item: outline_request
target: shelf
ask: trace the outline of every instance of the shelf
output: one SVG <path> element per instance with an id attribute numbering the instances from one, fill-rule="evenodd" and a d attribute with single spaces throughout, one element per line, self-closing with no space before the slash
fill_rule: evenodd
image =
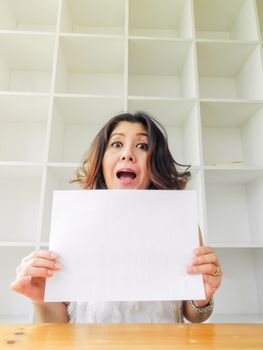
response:
<path id="1" fill-rule="evenodd" d="M 211 42 L 197 42 L 197 56 L 199 79 L 200 98 L 207 98 L 232 99 L 262 99 L 263 95 L 263 84 L 261 55 L 258 47 L 252 43 L 243 44 L 239 43 L 229 43 L 223 42 L 219 43 Z M 253 84 L 249 83 L 253 80 Z"/>
<path id="2" fill-rule="evenodd" d="M 51 134 L 49 156 L 49 161 L 54 162 L 79 162 L 82 156 L 90 146 L 91 142 L 101 127 L 110 117 L 115 115 L 122 110 L 122 100 L 118 99 L 74 98 L 61 98 L 55 97 L 54 110 Z"/>
<path id="3" fill-rule="evenodd" d="M 263 315 L 258 313 L 259 314 L 249 314 L 251 313 L 243 314 L 225 314 L 213 313 L 211 317 L 209 319 L 210 322 L 215 323 L 263 323 Z"/>
<path id="4" fill-rule="evenodd" d="M 263 244 L 263 222 L 261 213 L 263 209 L 263 170 L 205 170 L 205 187 L 206 197 L 207 217 L 209 237 L 208 238 L 209 242 L 245 244 Z"/>
<path id="5" fill-rule="evenodd" d="M 235 162 L 239 161 L 243 162 L 245 166 L 263 166 L 263 143 L 261 133 L 263 122 L 263 103 L 243 102 L 244 103 L 233 102 L 201 102 L 200 106 L 203 144 L 204 160 L 205 165 L 215 165 L 219 162 L 228 163 L 231 167 L 231 162 Z"/>
<path id="6" fill-rule="evenodd" d="M 258 0 L 256 1 L 257 7 L 258 17 L 259 27 L 260 35 L 261 35 L 260 39 L 263 40 L 263 2 L 262 0 Z"/>
<path id="7" fill-rule="evenodd" d="M 216 252 L 220 260 L 223 272 L 223 277 L 222 284 L 218 290 L 215 297 L 215 306 L 212 321 L 217 322 L 219 316 L 223 320 L 233 322 L 244 322 L 246 318 L 257 322 L 263 319 L 263 295 L 262 291 L 263 286 L 262 275 L 258 275 L 263 268 L 263 249 L 239 249 L 238 252 L 234 249 L 219 249 Z"/>
<path id="8" fill-rule="evenodd" d="M 37 230 L 39 211 L 40 192 L 41 184 L 42 168 L 37 166 L 0 166 L 0 210 L 1 214 L 0 227 L 0 241 L 13 242 L 21 241 L 22 242 L 31 242 L 35 240 Z"/>
<path id="9" fill-rule="evenodd" d="M 129 44 L 128 95 L 133 96 L 171 97 L 177 97 L 192 98 L 196 96 L 196 92 L 194 68 L 194 59 L 193 50 L 190 42 L 184 41 L 143 40 L 130 39 Z"/>
<path id="10" fill-rule="evenodd" d="M 43 161 L 44 157 L 44 152 L 46 144 L 46 129 L 48 114 L 48 98 L 43 97 L 0 95 L 0 102 L 1 107 L 0 112 L 0 126 L 1 130 L 0 135 L 0 161 L 16 161 L 39 162 Z"/>
<path id="11" fill-rule="evenodd" d="M 47 92 L 50 90 L 52 66 L 54 39 L 50 35 L 6 34 L 1 33 L 0 36 L 0 45 L 1 49 L 0 60 L 0 91 Z"/>
<path id="12" fill-rule="evenodd" d="M 27 31 L 36 31 L 53 32 L 56 30 L 56 26 L 58 6 L 58 0 L 22 0 L 24 1 L 16 0 L 2 0 L 0 3 L 0 30 Z"/>
<path id="13" fill-rule="evenodd" d="M 32 249 L 35 247 L 36 243 L 34 242 L 20 242 L 22 241 L 14 242 L 16 241 L 12 242 L 1 242 L 0 240 L 0 247 L 32 247 Z"/>
<path id="14" fill-rule="evenodd" d="M 200 151 L 198 135 L 198 128 L 197 111 L 196 106 L 193 100 L 172 100 L 150 99 L 144 98 L 146 99 L 136 99 L 128 100 L 128 110 L 132 112 L 141 110 L 145 110 L 154 116 L 158 116 L 158 119 L 165 128 L 167 132 L 169 145 L 170 149 L 175 160 L 180 163 L 185 164 L 200 165 Z"/>
<path id="15" fill-rule="evenodd" d="M 184 39 L 193 37 L 193 34 L 191 20 L 191 10 L 190 1 L 180 0 L 129 0 L 129 35 L 136 36 L 163 37 L 183 38 Z"/>
<path id="16" fill-rule="evenodd" d="M 263 248 L 263 243 L 249 243 L 245 242 L 241 243 L 237 242 L 239 243 L 233 242 L 235 243 L 223 243 L 213 242 L 209 242 L 209 245 L 213 246 L 215 248 L 250 248 Z"/>
<path id="17" fill-rule="evenodd" d="M 16 274 L 16 268 L 20 263 L 23 257 L 29 254 L 33 249 L 30 249 L 22 247 L 0 247 L 0 283 L 1 287 L 0 310 L 0 321 L 6 322 L 10 321 L 13 322 L 17 322 L 21 321 L 29 322 L 29 315 L 32 308 L 32 303 L 26 298 L 17 293 L 11 292 L 9 288 L 10 283 L 15 280 Z"/>
<path id="18" fill-rule="evenodd" d="M 99 38 L 87 37 L 65 37 L 60 38 L 59 54 L 57 68 L 56 87 L 55 92 L 62 93 L 77 93 L 88 94 L 111 95 L 123 95 L 124 55 L 124 41 L 121 39 L 107 38 L 103 37 Z"/>
<path id="19" fill-rule="evenodd" d="M 253 5 L 253 1 L 247 0 L 230 0 L 232 1 L 224 0 L 193 0 L 194 8 L 196 34 L 197 38 L 203 38 L 217 40 L 251 40 L 258 41 L 257 32 L 256 17 Z"/>
<path id="20" fill-rule="evenodd" d="M 41 237 L 41 241 L 45 242 L 49 242 L 50 225 L 51 221 L 51 216 L 53 193 L 54 190 L 75 190 L 80 189 L 79 185 L 75 183 L 70 183 L 74 176 L 77 167 L 59 167 L 51 166 L 53 167 L 48 167 L 46 185 L 46 189 L 45 193 L 46 193 L 43 218 L 43 224 Z"/>
<path id="21" fill-rule="evenodd" d="M 94 34 L 115 34 L 120 35 L 124 33 L 124 10 L 125 0 L 113 0 L 109 1 L 107 0 L 64 0 L 63 3 L 61 25 L 61 32 L 85 33 Z"/>
<path id="22" fill-rule="evenodd" d="M 15 314 L 11 315 L 7 314 L 0 314 L 0 323 L 11 324 L 17 323 L 18 324 L 33 323 L 31 322 L 30 313 L 27 314 Z"/>

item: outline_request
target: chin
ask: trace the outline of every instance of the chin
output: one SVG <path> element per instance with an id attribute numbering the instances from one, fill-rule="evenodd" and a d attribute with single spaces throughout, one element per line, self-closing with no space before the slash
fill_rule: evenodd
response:
<path id="1" fill-rule="evenodd" d="M 129 185 L 125 184 L 127 185 L 123 184 L 119 184 L 117 185 L 113 188 L 118 189 L 126 190 L 124 189 L 131 190 L 141 189 L 141 187 L 135 184 L 127 184 Z"/>

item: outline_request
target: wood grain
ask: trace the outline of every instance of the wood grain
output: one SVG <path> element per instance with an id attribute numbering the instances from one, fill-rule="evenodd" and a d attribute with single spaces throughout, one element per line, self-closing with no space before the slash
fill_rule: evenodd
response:
<path id="1" fill-rule="evenodd" d="M 150 350 L 181 349 L 219 350 L 248 349 L 263 349 L 263 324 L 120 324 L 32 324 L 20 325 L 14 324 L 8 325 L 2 324 L 0 327 L 0 349 L 3 350 L 17 349 L 22 350 L 37 350 L 41 349 L 50 350 L 60 350 L 77 349 L 75 350 L 104 349 L 135 349 Z"/>

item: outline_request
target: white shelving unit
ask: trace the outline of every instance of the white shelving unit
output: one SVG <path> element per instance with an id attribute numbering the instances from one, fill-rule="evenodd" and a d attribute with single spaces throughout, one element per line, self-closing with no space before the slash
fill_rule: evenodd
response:
<path id="1" fill-rule="evenodd" d="M 43 34 L 36 35 L 25 33 L 0 33 L 0 40 L 1 53 L 0 58 L 0 90 L 14 92 L 46 93 L 50 91 L 52 67 L 52 58 L 54 47 L 54 39 L 51 35 Z"/>
<path id="2" fill-rule="evenodd" d="M 64 33 L 83 33 L 90 34 L 113 35 L 124 35 L 124 21 L 125 1 L 121 0 L 97 0 L 96 2 L 92 0 L 63 0 L 62 13 L 60 31 Z"/>
<path id="3" fill-rule="evenodd" d="M 15 277 L 15 268 L 26 254 L 35 249 L 48 247 L 53 190 L 76 189 L 76 184 L 69 184 L 83 154 L 98 130 L 110 117 L 122 111 L 144 110 L 156 116 L 166 128 L 172 153 L 178 162 L 192 165 L 192 178 L 187 188 L 197 190 L 199 220 L 206 243 L 215 247 L 224 271 L 223 283 L 215 298 L 215 309 L 211 322 L 263 322 L 263 181 L 263 51 L 263 0 L 17 0 L 0 0 L 0 251 L 0 322 L 29 322 L 33 320 L 30 302 L 17 294 L 10 292 L 8 286 Z"/>
<path id="4" fill-rule="evenodd" d="M 102 98 L 88 98 L 81 96 L 75 97 L 56 97 L 54 101 L 52 121 L 51 125 L 49 153 L 48 160 L 52 162 L 66 163 L 71 162 L 79 162 L 84 152 L 83 150 L 87 150 L 94 136 L 99 131 L 100 127 L 108 120 L 107 115 L 114 115 L 118 111 L 122 111 L 123 108 L 122 103 L 123 103 L 122 98 L 112 98 L 108 97 Z"/>
<path id="5" fill-rule="evenodd" d="M 16 31 L 20 32 L 24 31 L 35 32 L 56 32 L 56 27 L 58 11 L 58 6 L 59 0 L 48 0 L 44 1 L 40 0 L 0 0 L 0 29 L 3 31 Z"/>
<path id="6" fill-rule="evenodd" d="M 230 2 L 226 0 L 216 1 L 218 0 L 194 0 L 194 8 L 196 37 L 199 39 L 224 40 L 231 41 L 258 41 L 258 33 L 257 22 L 255 16 L 255 5 L 254 1 L 246 0 L 242 1 L 238 0 L 231 0 Z"/>
<path id="7" fill-rule="evenodd" d="M 185 98 L 192 98 L 196 96 L 194 62 L 194 57 L 191 42 L 186 41 L 164 40 L 135 39 L 131 38 L 129 41 L 129 55 L 128 60 L 129 64 L 128 71 L 128 92 L 129 96 L 143 96 L 162 97 Z"/>
<path id="8" fill-rule="evenodd" d="M 240 42 L 235 43 L 227 42 L 209 42 L 197 41 L 197 53 L 199 80 L 200 98 L 223 99 L 235 99 L 240 100 L 247 99 L 252 100 L 257 99 L 261 99 L 263 91 L 261 65 L 262 65 L 261 54 L 261 49 L 256 44 Z M 253 78 L 253 84 L 246 83 Z"/>
<path id="9" fill-rule="evenodd" d="M 129 2 L 129 36 L 137 36 L 156 37 L 188 39 L 193 37 L 191 10 L 191 1 L 187 0 L 164 0 L 161 4 L 159 0 L 134 0 Z"/>
<path id="10" fill-rule="evenodd" d="M 70 36 L 64 35 L 60 37 L 60 41 L 57 65 L 56 83 L 55 90 L 57 93 L 76 94 L 106 95 L 121 96 L 123 92 L 124 60 L 124 42 L 123 38 L 78 36 L 79 35 Z"/>
<path id="11" fill-rule="evenodd" d="M 203 150 L 204 164 L 207 166 L 215 165 L 221 162 L 231 162 L 238 161 L 242 162 L 247 166 L 263 166 L 263 143 L 261 133 L 263 122 L 263 112 L 262 105 L 259 101 L 255 102 L 251 101 L 244 102 L 230 101 L 232 102 L 221 101 L 219 102 L 208 100 L 200 102 L 202 134 L 203 136 Z"/>

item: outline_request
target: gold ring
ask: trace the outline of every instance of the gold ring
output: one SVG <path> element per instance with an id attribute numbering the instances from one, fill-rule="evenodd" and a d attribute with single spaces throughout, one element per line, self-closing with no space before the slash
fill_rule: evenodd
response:
<path id="1" fill-rule="evenodd" d="M 216 271 L 211 275 L 215 277 L 219 276 L 220 269 L 218 268 L 220 267 L 216 267 Z"/>

